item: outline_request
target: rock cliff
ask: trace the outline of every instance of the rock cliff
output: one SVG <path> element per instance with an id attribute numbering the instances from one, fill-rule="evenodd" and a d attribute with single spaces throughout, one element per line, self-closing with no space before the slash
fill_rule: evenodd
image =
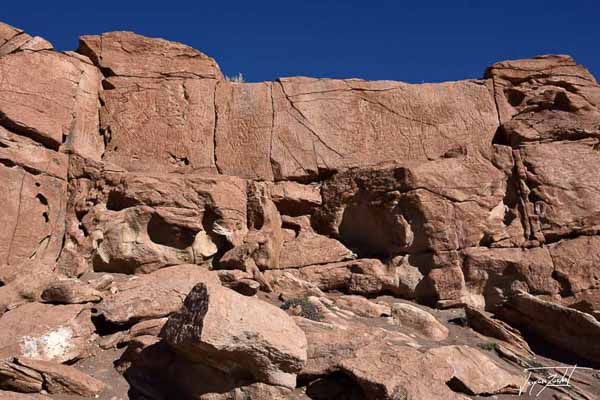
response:
<path id="1" fill-rule="evenodd" d="M 4 227 L 0 232 L 0 399 L 95 397 L 105 399 L 380 399 L 443 400 L 495 395 L 505 398 L 539 394 L 548 367 L 579 364 L 567 386 L 550 385 L 538 398 L 598 399 L 600 395 L 600 180 L 600 89 L 593 75 L 566 54 L 500 62 L 488 67 L 481 79 L 431 84 L 294 77 L 259 83 L 233 82 L 225 78 L 215 60 L 190 46 L 122 31 L 81 37 L 77 51 L 57 52 L 49 42 L 0 22 L 0 221 Z"/>

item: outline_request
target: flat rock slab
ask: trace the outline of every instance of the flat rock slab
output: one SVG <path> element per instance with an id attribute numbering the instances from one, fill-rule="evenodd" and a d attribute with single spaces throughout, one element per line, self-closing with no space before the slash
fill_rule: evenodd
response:
<path id="1" fill-rule="evenodd" d="M 15 357 L 22 357 L 45 361 L 51 361 L 62 363 L 78 359 L 86 355 L 91 337 L 95 330 L 91 320 L 91 313 L 88 307 L 81 305 L 51 305 L 36 303 L 29 303 L 7 312 L 0 319 L 0 358 Z"/>
<path id="2" fill-rule="evenodd" d="M 93 397 L 97 395 L 105 388 L 105 384 L 73 367 L 52 362 L 35 360 L 24 358 L 15 359 L 11 362 L 3 361 L 0 365 L 0 386 L 6 389 L 26 392 L 45 390 L 50 393 L 64 393 L 88 397 Z"/>

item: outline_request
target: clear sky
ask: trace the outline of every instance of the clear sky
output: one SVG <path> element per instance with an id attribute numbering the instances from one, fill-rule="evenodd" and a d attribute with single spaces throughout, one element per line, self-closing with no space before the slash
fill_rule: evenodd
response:
<path id="1" fill-rule="evenodd" d="M 46 38 L 62 51 L 77 48 L 77 36 L 115 30 L 130 30 L 149 36 L 160 37 L 188 44 L 216 58 L 225 74 L 231 76 L 241 72 L 247 81 L 260 81 L 295 75 L 344 78 L 387 79 L 411 82 L 431 82 L 481 77 L 486 66 L 496 61 L 552 53 L 570 53 L 600 80 L 600 0 L 531 1 L 475 0 L 418 1 L 288 0 L 271 1 L 249 0 L 176 1 L 82 0 L 51 1 L 4 0 L 0 9 L 0 20 Z"/>

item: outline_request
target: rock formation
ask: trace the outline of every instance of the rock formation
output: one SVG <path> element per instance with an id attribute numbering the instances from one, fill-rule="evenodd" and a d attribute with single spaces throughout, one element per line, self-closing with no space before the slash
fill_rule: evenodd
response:
<path id="1" fill-rule="evenodd" d="M 427 400 L 465 399 L 496 395 L 511 398 L 544 376 L 535 368 L 577 364 L 589 368 L 574 371 L 568 387 L 547 387 L 547 398 L 600 399 L 600 230 L 600 86 L 591 74 L 566 54 L 499 62 L 487 68 L 482 79 L 430 84 L 299 77 L 280 78 L 271 82 L 243 83 L 226 80 L 215 60 L 190 46 L 122 31 L 81 37 L 77 51 L 57 52 L 49 42 L 0 22 L 0 221 L 4 227 L 0 232 L 0 399 L 42 399 L 71 394 L 84 397 L 148 399 Z"/>

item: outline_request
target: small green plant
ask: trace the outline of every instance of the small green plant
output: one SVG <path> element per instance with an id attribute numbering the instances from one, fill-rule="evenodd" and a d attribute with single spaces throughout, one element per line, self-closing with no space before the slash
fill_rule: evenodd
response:
<path id="1" fill-rule="evenodd" d="M 479 347 L 484 350 L 493 351 L 497 350 L 498 345 L 494 342 L 485 342 L 487 343 L 482 343 L 478 344 Z"/>
<path id="2" fill-rule="evenodd" d="M 306 298 L 296 298 L 285 301 L 280 307 L 284 310 L 293 309 L 299 308 L 297 315 L 315 321 L 319 321 L 323 320 L 323 316 L 319 309 Z"/>
<path id="3" fill-rule="evenodd" d="M 241 83 L 245 82 L 244 79 L 243 75 L 242 73 L 238 73 L 236 76 L 232 76 L 232 77 L 227 76 L 225 77 L 227 81 L 237 83 Z"/>

